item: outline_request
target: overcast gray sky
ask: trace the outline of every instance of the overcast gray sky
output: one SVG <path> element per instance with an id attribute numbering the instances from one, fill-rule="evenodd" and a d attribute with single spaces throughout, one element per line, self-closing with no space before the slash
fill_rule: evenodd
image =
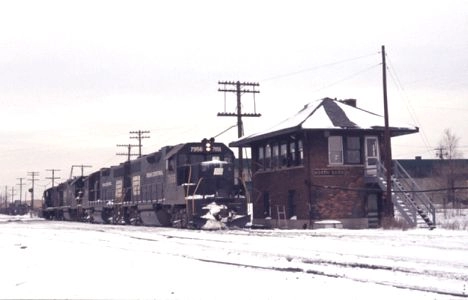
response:
<path id="1" fill-rule="evenodd" d="M 360 108 L 382 114 L 382 77 L 380 47 L 385 44 L 387 52 L 390 120 L 396 119 L 419 126 L 420 133 L 392 139 L 394 158 L 413 158 L 416 154 L 431 159 L 446 127 L 460 137 L 460 149 L 468 158 L 468 1 L 459 0 L 437 1 L 295 1 L 33 1 L 0 1 L 0 139 L 0 188 L 15 186 L 17 192 L 20 177 L 30 178 L 26 172 L 40 172 L 38 187 L 50 186 L 48 169 L 60 169 L 59 177 L 68 178 L 71 165 L 84 164 L 93 166 L 88 172 L 123 161 L 126 157 L 114 155 L 125 150 L 115 145 L 137 142 L 128 138 L 131 130 L 151 130 L 150 139 L 143 140 L 143 153 L 153 152 L 166 145 L 214 136 L 235 123 L 235 118 L 217 118 L 216 113 L 224 110 L 224 95 L 218 91 L 218 80 L 259 82 L 260 94 L 256 95 L 256 108 L 264 116 L 245 120 L 246 135 L 268 127 L 290 116 L 310 101 L 324 97 L 356 98 Z M 253 97 L 243 95 L 244 111 L 253 113 Z M 226 94 L 227 111 L 235 112 L 235 95 Z M 237 132 L 233 129 L 217 139 L 227 143 L 236 138 Z"/>

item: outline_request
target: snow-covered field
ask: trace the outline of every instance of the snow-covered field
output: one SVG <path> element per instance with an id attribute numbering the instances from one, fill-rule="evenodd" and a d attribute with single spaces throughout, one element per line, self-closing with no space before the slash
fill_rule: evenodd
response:
<path id="1" fill-rule="evenodd" d="M 353 230 L 333 229 L 309 230 L 274 230 L 196 231 L 165 228 L 99 225 L 64 222 L 51 222 L 36 218 L 0 216 L 0 299 L 381 299 L 455 299 L 468 297 L 468 231 L 434 230 Z"/>

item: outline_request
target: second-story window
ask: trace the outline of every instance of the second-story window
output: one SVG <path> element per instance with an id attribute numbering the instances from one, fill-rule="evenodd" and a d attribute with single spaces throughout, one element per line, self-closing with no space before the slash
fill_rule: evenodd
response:
<path id="1" fill-rule="evenodd" d="M 278 168 L 279 164 L 279 146 L 278 144 L 274 144 L 272 148 L 272 168 Z"/>
<path id="2" fill-rule="evenodd" d="M 270 169 L 271 167 L 271 148 L 269 144 L 268 143 L 265 147 L 265 169 Z"/>
<path id="3" fill-rule="evenodd" d="M 262 146 L 258 148 L 258 161 L 259 165 L 258 167 L 259 169 L 263 169 L 265 168 L 264 153 L 264 146 L 263 148 Z"/>
<path id="4" fill-rule="evenodd" d="M 328 141 L 328 145 L 329 163 L 332 164 L 343 164 L 343 152 L 342 137 L 340 136 L 329 136 Z"/>
<path id="5" fill-rule="evenodd" d="M 288 147 L 287 143 L 283 142 L 280 146 L 280 167 L 287 167 L 288 165 Z"/>
<path id="6" fill-rule="evenodd" d="M 337 165 L 338 164 L 349 164 L 349 165 L 362 163 L 361 146 L 361 141 L 360 137 L 352 136 L 345 137 L 339 136 L 330 136 L 328 139 L 328 145 L 329 163 Z"/>

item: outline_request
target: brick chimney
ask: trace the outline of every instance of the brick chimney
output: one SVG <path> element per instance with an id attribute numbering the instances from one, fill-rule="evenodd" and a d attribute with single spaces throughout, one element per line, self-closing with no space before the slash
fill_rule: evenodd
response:
<path id="1" fill-rule="evenodd" d="M 342 100 L 338 100 L 341 102 L 347 105 L 349 105 L 353 107 L 356 107 L 357 101 L 356 99 L 344 99 Z"/>

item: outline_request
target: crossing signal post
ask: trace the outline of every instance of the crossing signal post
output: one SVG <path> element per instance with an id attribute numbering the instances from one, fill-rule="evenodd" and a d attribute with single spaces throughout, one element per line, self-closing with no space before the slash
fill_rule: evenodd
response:
<path id="1" fill-rule="evenodd" d="M 256 114 L 255 94 L 259 93 L 259 91 L 254 89 L 259 86 L 259 83 L 240 82 L 222 81 L 218 82 L 218 84 L 224 87 L 217 90 L 226 94 L 228 92 L 236 94 L 237 102 L 237 108 L 235 113 L 226 112 L 226 102 L 225 105 L 225 111 L 218 113 L 218 116 L 237 117 L 238 138 L 242 137 L 244 133 L 243 126 L 242 117 L 259 117 L 262 115 L 257 113 Z M 241 109 L 242 106 L 241 101 L 241 96 L 246 93 L 252 93 L 254 97 L 254 113 L 243 113 Z M 243 177 L 243 150 L 240 146 L 238 149 L 239 168 L 238 172 L 240 181 Z"/>

